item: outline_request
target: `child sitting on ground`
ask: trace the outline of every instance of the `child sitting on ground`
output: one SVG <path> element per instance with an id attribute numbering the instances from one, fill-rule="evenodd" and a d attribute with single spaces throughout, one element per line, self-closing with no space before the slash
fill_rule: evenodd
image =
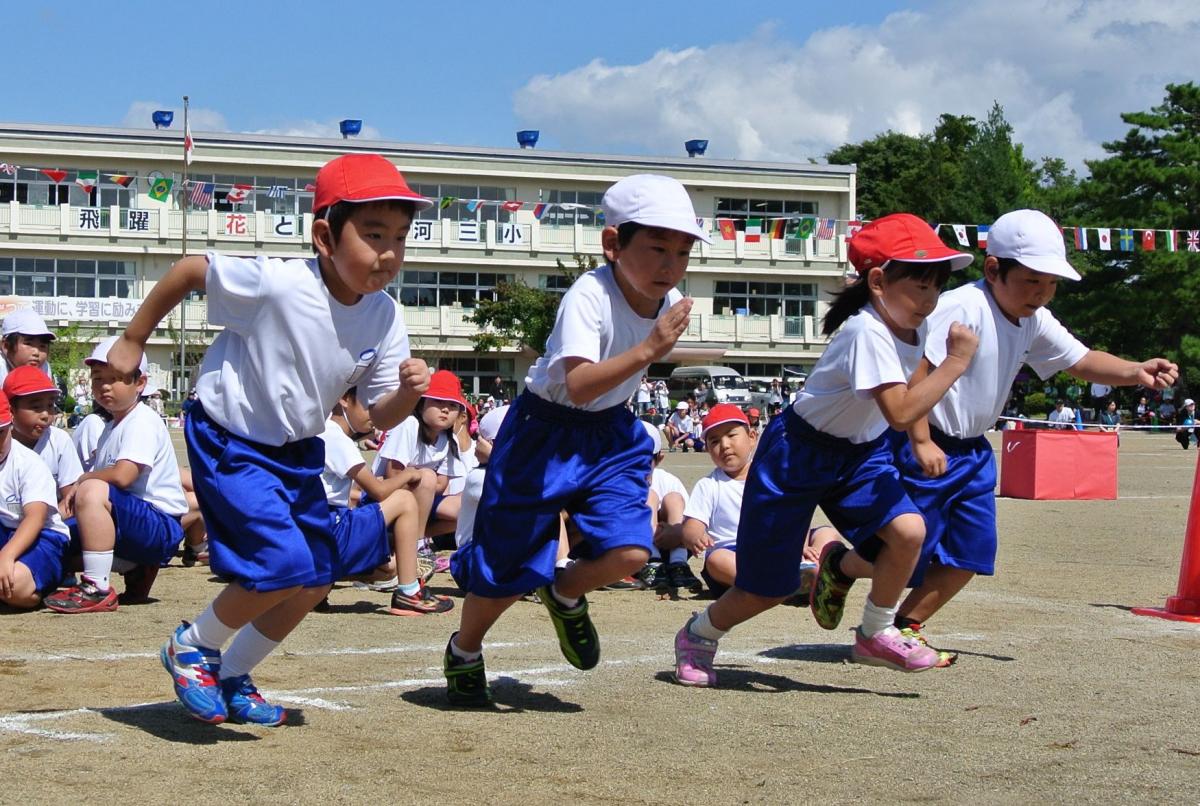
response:
<path id="1" fill-rule="evenodd" d="M 46 597 L 46 606 L 57 612 L 69 614 L 116 611 L 119 599 L 109 583 L 115 557 L 135 565 L 124 574 L 126 587 L 122 600 L 126 603 L 145 601 L 160 567 L 168 562 L 183 539 L 182 516 L 189 512 L 171 439 L 162 418 L 138 401 L 149 371 L 143 355 L 139 370 L 127 376 L 107 364 L 109 351 L 119 337 L 104 338 L 84 363 L 90 367 L 93 395 L 114 416 L 100 439 L 94 470 L 82 475 L 65 507 L 74 514 L 73 538 L 81 545 L 83 572 L 81 583 Z"/>
<path id="2" fill-rule="evenodd" d="M 59 515 L 54 481 L 48 469 L 33 451 L 12 438 L 12 416 L 6 396 L 0 392 L 0 601 L 13 608 L 30 609 L 36 607 L 44 595 L 55 590 L 64 573 L 64 560 L 69 540 L 67 528 Z"/>
<path id="3" fill-rule="evenodd" d="M 650 423 L 642 422 L 655 447 L 654 464 L 650 482 L 650 496 L 648 504 L 652 512 L 653 540 L 648 563 L 638 575 L 642 588 L 662 592 L 680 588 L 696 593 L 702 589 L 702 584 L 692 572 L 688 564 L 688 550 L 683 544 L 682 526 L 688 498 L 686 487 L 676 476 L 661 468 L 661 463 L 665 457 L 662 438 L 658 429 Z M 663 557 L 665 552 L 667 559 L 664 564 Z"/>
<path id="4" fill-rule="evenodd" d="M 343 577 L 367 577 L 373 580 L 395 578 L 390 612 L 394 615 L 416 615 L 446 612 L 454 606 L 448 598 L 433 595 L 416 574 L 416 537 L 419 531 L 419 505 L 413 489 L 420 481 L 421 470 L 408 467 L 383 480 L 366 470 L 365 461 L 356 444 L 355 437 L 373 430 L 367 410 L 357 398 L 357 391 L 353 387 L 343 395 L 320 436 L 325 445 L 325 470 L 322 477 L 334 523 L 334 536 L 338 545 Z M 357 507 L 350 508 L 351 488 L 356 481 L 368 498 Z M 388 556 L 394 552 L 395 569 L 389 565 Z"/>
<path id="5" fill-rule="evenodd" d="M 664 429 L 666 434 L 670 451 L 674 452 L 679 447 L 686 453 L 689 447 L 695 450 L 699 450 L 695 443 L 693 423 L 693 417 L 689 414 L 690 408 L 687 402 L 681 400 L 676 406 L 675 412 L 670 416 Z"/>
<path id="6" fill-rule="evenodd" d="M 40 368 L 47 376 L 51 375 L 51 369 L 48 363 L 50 344 L 55 338 L 40 315 L 29 309 L 20 309 L 7 314 L 0 325 L 0 358 L 0 383 L 13 368 L 26 365 Z"/>
<path id="7" fill-rule="evenodd" d="M 14 438 L 23 445 L 38 454 L 50 470 L 56 484 L 59 514 L 65 514 L 64 503 L 69 497 L 83 471 L 71 437 L 64 431 L 51 424 L 56 412 L 60 391 L 48 375 L 37 367 L 25 365 L 14 368 L 3 381 L 3 389 L 11 404 L 13 421 L 12 425 Z"/>

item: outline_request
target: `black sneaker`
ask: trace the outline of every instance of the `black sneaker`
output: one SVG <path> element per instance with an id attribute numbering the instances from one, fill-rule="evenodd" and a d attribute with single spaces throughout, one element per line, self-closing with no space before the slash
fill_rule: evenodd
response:
<path id="1" fill-rule="evenodd" d="M 640 579 L 636 576 L 628 576 L 621 579 L 603 586 L 603 590 L 615 591 L 632 590 L 638 590 L 642 589 L 643 585 Z"/>
<path id="2" fill-rule="evenodd" d="M 703 583 L 692 572 L 687 562 L 675 562 L 668 565 L 666 569 L 667 583 L 669 587 L 685 589 L 692 593 L 699 593 L 703 588 Z"/>
<path id="3" fill-rule="evenodd" d="M 455 656 L 448 641 L 443 660 L 443 668 L 447 683 L 447 698 L 451 705 L 471 707 L 486 707 L 492 705 L 492 696 L 488 684 L 482 656 L 474 661 L 466 661 Z"/>
<path id="4" fill-rule="evenodd" d="M 641 580 L 642 588 L 648 590 L 665 590 L 667 586 L 668 580 L 666 570 L 664 564 L 660 561 L 651 561 L 638 572 L 637 576 Z"/>
<path id="5" fill-rule="evenodd" d="M 572 608 L 567 608 L 554 597 L 549 584 L 538 589 L 538 595 L 549 613 L 560 642 L 560 649 L 569 663 L 579 669 L 584 670 L 594 668 L 599 661 L 600 651 L 598 635 L 588 614 L 588 604 L 585 597 L 580 597 L 578 605 Z"/>
<path id="6" fill-rule="evenodd" d="M 198 553 L 193 546 L 185 543 L 182 553 L 181 562 L 184 567 L 192 567 L 198 564 L 205 565 L 209 565 L 209 553 L 207 547 Z"/>

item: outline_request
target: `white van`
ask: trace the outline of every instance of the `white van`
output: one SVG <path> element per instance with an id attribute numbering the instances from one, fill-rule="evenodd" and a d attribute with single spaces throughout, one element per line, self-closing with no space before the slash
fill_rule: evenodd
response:
<path id="1" fill-rule="evenodd" d="M 671 398 L 675 400 L 681 400 L 696 389 L 702 382 L 715 393 L 718 402 L 729 403 L 743 407 L 749 406 L 751 397 L 747 382 L 737 371 L 729 367 L 713 366 L 682 366 L 674 369 L 667 384 Z"/>

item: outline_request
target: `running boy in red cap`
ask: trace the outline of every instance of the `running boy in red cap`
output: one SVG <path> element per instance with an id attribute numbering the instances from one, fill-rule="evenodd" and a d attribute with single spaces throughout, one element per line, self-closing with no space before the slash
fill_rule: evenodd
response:
<path id="1" fill-rule="evenodd" d="M 697 223 L 690 197 L 677 179 L 652 175 L 633 175 L 619 181 L 607 190 L 601 203 L 608 223 L 600 236 L 608 264 L 582 275 L 564 295 L 544 354 L 530 370 L 524 393 L 513 403 L 494 444 L 475 521 L 474 539 L 453 555 L 452 572 L 468 588 L 459 631 L 450 637 L 443 660 L 449 699 L 454 704 L 482 706 L 492 702 L 482 659 L 483 638 L 505 610 L 527 592 L 536 589 L 552 620 L 565 658 L 578 669 L 594 668 L 601 654 L 584 594 L 635 573 L 646 564 L 652 539 L 649 485 L 654 445 L 641 424 L 625 405 L 646 367 L 667 355 L 687 326 L 691 304 L 676 288 L 684 275 L 695 240 L 710 240 Z M 555 566 L 561 512 L 565 509 L 584 538 L 583 557 L 556 575 Z"/>
<path id="2" fill-rule="evenodd" d="M 206 353 L 196 386 L 197 400 L 187 419 L 185 433 L 196 494 L 208 529 L 212 572 L 233 580 L 192 624 L 181 625 L 162 647 L 161 660 L 172 679 L 177 697 L 192 716 L 209 724 L 234 720 L 275 726 L 285 721 L 285 709 L 265 702 L 250 679 L 250 671 L 273 651 L 323 597 L 342 572 L 322 479 L 324 451 L 320 438 L 329 411 L 351 385 L 379 428 L 391 428 L 407 416 L 430 381 L 425 362 L 411 357 L 400 307 L 383 291 L 401 269 L 413 213 L 432 204 L 411 190 L 395 166 L 378 154 L 351 154 L 331 160 L 318 172 L 314 197 L 313 260 L 243 259 L 214 253 L 181 259 L 153 288 L 108 358 L 111 368 L 133 374 L 146 341 L 159 321 L 192 290 L 207 291 L 209 322 L 225 327 Z"/>
<path id="3" fill-rule="evenodd" d="M 824 333 L 835 334 L 791 407 L 771 421 L 761 438 L 747 478 L 737 536 L 738 555 L 735 584 L 715 603 L 685 624 L 675 637 L 676 681 L 689 686 L 715 686 L 713 663 L 718 641 L 731 628 L 782 602 L 800 587 L 806 536 L 818 504 L 837 530 L 871 562 L 872 585 L 852 650 L 855 661 L 918 672 L 935 666 L 938 653 L 902 637 L 892 624 L 896 606 L 918 557 L 925 532 L 921 514 L 903 491 L 885 435 L 888 425 L 905 428 L 924 416 L 968 365 L 978 342 L 969 329 L 953 324 L 947 337 L 947 361 L 917 384 L 908 384 L 923 355 L 925 322 L 952 270 L 971 264 L 971 257 L 946 248 L 926 223 L 909 214 L 894 214 L 867 224 L 851 241 L 850 258 L 860 277 L 837 296 L 824 319 Z M 841 543 L 827 544 L 813 592 L 813 611 L 821 621 L 823 603 L 822 574 Z"/>

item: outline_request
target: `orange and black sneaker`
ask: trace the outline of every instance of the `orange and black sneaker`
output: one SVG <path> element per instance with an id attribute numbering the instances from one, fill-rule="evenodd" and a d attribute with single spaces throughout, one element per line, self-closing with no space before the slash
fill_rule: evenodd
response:
<path id="1" fill-rule="evenodd" d="M 434 595 L 421 580 L 417 593 L 411 595 L 405 594 L 399 587 L 392 593 L 391 606 L 388 612 L 393 615 L 402 616 L 428 615 L 445 613 L 453 609 L 454 603 L 449 597 Z"/>

